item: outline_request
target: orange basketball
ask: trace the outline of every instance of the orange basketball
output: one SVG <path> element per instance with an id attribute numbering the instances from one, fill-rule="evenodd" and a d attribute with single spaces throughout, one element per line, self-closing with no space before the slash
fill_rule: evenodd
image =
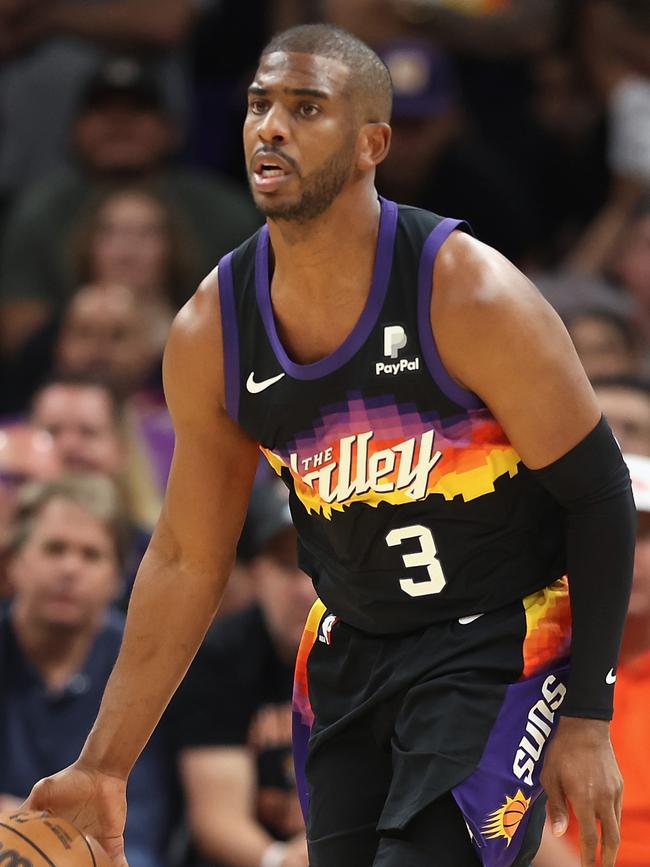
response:
<path id="1" fill-rule="evenodd" d="M 108 856 L 99 844 L 91 838 L 86 836 L 67 820 L 54 816 L 47 812 L 33 811 L 0 814 L 0 867 L 110 867 L 111 862 Z"/>

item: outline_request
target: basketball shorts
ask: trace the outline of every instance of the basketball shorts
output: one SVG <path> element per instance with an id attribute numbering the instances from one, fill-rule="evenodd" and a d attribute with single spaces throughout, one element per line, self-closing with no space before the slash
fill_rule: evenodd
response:
<path id="1" fill-rule="evenodd" d="M 566 689 L 571 633 L 571 617 L 567 582 L 564 578 L 512 605 L 477 616 L 434 624 L 419 632 L 395 636 L 372 636 L 350 627 L 317 600 L 309 615 L 298 654 L 294 692 L 294 753 L 298 789 L 306 819 L 311 867 L 380 867 L 452 864 L 456 867 L 528 867 L 538 846 L 543 824 L 544 798 L 539 780 L 546 746 L 553 733 Z M 430 848 L 430 857 L 421 859 L 385 855 L 412 837 L 418 849 Z M 434 854 L 446 851 L 447 842 L 468 854 L 447 860 Z M 450 841 L 461 829 L 462 842 Z M 427 830 L 418 837 L 418 826 Z"/>

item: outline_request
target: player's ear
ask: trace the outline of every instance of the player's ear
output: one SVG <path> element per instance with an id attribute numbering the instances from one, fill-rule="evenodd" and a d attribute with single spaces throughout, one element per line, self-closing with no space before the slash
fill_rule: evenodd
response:
<path id="1" fill-rule="evenodd" d="M 381 122 L 363 124 L 359 136 L 358 168 L 363 171 L 370 170 L 383 161 L 387 155 L 390 147 L 391 129 L 387 123 Z"/>

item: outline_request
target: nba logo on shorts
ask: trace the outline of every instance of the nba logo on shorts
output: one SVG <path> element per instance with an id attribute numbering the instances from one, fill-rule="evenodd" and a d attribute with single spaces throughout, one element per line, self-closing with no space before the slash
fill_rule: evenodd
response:
<path id="1" fill-rule="evenodd" d="M 339 619 L 337 616 L 330 614 L 323 619 L 320 626 L 320 633 L 317 640 L 331 646 L 331 633 L 333 626 L 337 623 Z"/>
<path id="2" fill-rule="evenodd" d="M 407 337 L 404 328 L 400 325 L 391 325 L 384 328 L 384 356 L 396 359 L 400 350 L 406 346 L 407 342 Z"/>

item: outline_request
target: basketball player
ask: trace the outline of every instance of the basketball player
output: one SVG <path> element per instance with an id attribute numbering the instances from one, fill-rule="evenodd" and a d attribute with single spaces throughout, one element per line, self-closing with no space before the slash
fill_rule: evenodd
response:
<path id="1" fill-rule="evenodd" d="M 178 439 L 164 509 L 133 590 L 124 644 L 95 725 L 77 763 L 37 785 L 27 804 L 68 815 L 102 842 L 121 865 L 126 776 L 194 654 L 224 591 L 255 470 L 258 444 L 289 487 L 303 568 L 311 574 L 320 597 L 308 620 L 295 679 L 296 760 L 306 803 L 310 867 L 523 867 L 532 861 L 543 822 L 540 770 L 557 834 L 564 832 L 569 801 L 581 824 L 583 865 L 594 865 L 597 838 L 602 837 L 604 867 L 613 867 L 618 846 L 621 782 L 608 736 L 617 657 L 633 567 L 634 511 L 627 469 L 562 325 L 528 281 L 503 257 L 471 237 L 458 222 L 377 198 L 373 173 L 389 149 L 391 88 L 386 69 L 367 45 L 329 26 L 313 25 L 281 33 L 265 49 L 250 90 L 243 140 L 253 197 L 268 219 L 265 227 L 220 263 L 179 315 L 171 331 L 163 371 Z M 269 851 L 263 867 L 280 864 Z M 571 617 L 565 573 L 571 575 Z M 305 733 L 310 735 L 304 783 Z"/>

